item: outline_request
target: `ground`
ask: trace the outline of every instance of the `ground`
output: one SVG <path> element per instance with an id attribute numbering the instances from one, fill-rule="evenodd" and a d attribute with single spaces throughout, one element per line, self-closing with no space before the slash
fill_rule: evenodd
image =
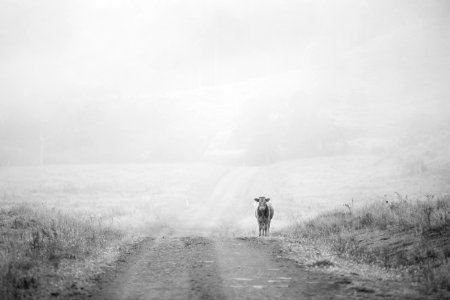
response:
<path id="1" fill-rule="evenodd" d="M 5 209 L 23 203 L 28 207 L 50 207 L 48 225 L 51 229 L 54 213 L 61 219 L 62 229 L 71 228 L 70 224 L 65 226 L 66 215 L 72 215 L 83 224 L 87 220 L 91 227 L 133 233 L 129 247 L 121 247 L 120 257 L 110 254 L 110 259 L 104 259 L 102 251 L 98 251 L 102 264 L 93 272 L 70 277 L 66 285 L 58 285 L 58 293 L 52 292 L 53 298 L 70 299 L 88 298 L 93 299 L 264 299 L 391 298 L 398 299 L 431 298 L 412 282 L 383 271 L 366 266 L 324 259 L 305 245 L 289 244 L 280 233 L 289 225 L 350 202 L 354 194 L 355 206 L 382 199 L 397 189 L 403 194 L 414 195 L 422 191 L 435 193 L 448 191 L 448 177 L 426 176 L 419 174 L 417 178 L 397 175 L 385 166 L 370 158 L 350 157 L 343 159 L 300 160 L 261 167 L 240 166 L 217 166 L 205 164 L 165 164 L 142 166 L 59 166 L 44 168 L 7 168 L 0 170 L 0 188 L 2 192 L 2 205 Z M 256 238 L 258 225 L 254 216 L 255 203 L 253 199 L 260 196 L 269 196 L 276 211 L 272 224 L 272 235 L 267 238 Z M 80 285 L 80 277 L 93 279 L 92 284 Z M 62 263 L 70 264 L 71 260 L 63 258 Z M 70 278 L 77 278 L 73 283 Z"/>
<path id="2" fill-rule="evenodd" d="M 311 299 L 379 299 L 383 298 L 404 299 L 417 299 L 422 297 L 418 287 L 411 283 L 395 279 L 382 273 L 372 276 L 360 273 L 357 266 L 342 268 L 334 266 L 333 270 L 328 270 L 328 265 L 319 261 L 294 260 L 292 254 L 284 246 L 282 238 L 256 238 L 248 228 L 257 228 L 252 209 L 243 199 L 247 198 L 258 175 L 259 168 L 241 167 L 227 172 L 217 183 L 210 196 L 200 203 L 194 201 L 184 208 L 185 213 L 178 216 L 177 221 L 151 238 L 141 243 L 134 253 L 126 256 L 118 267 L 100 278 L 97 288 L 91 295 L 96 299 Z M 277 215 L 277 202 L 273 203 Z"/>
<path id="3" fill-rule="evenodd" d="M 86 298 L 105 299 L 311 299 L 421 299 L 417 286 L 399 281 L 387 280 L 374 280 L 356 272 L 339 274 L 327 271 L 326 266 L 318 267 L 299 263 L 287 258 L 277 238 L 236 238 L 192 236 L 184 237 L 174 233 L 143 241 L 131 254 L 124 257 L 118 266 L 103 275 L 95 289 L 85 294 Z"/>

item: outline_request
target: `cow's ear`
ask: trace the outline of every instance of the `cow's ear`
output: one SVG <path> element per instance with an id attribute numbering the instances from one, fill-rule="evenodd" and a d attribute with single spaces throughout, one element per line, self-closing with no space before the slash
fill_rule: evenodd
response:
<path id="1" fill-rule="evenodd" d="M 266 202 L 269 202 L 270 200 L 270 198 L 266 198 Z"/>
<path id="2" fill-rule="evenodd" d="M 259 202 L 259 198 L 255 198 L 254 201 Z"/>

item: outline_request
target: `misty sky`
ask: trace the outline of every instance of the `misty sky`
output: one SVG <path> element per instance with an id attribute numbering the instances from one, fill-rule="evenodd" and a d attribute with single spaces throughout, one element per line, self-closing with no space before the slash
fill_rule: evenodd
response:
<path id="1" fill-rule="evenodd" d="M 96 101 L 112 107 L 118 101 L 148 100 L 147 108 L 158 102 L 154 97 L 168 97 L 176 92 L 181 99 L 186 91 L 228 87 L 229 101 L 266 93 L 273 95 L 303 93 L 319 98 L 332 94 L 332 98 L 348 98 L 352 101 L 409 103 L 414 107 L 422 107 L 423 102 L 434 103 L 431 107 L 437 110 L 446 103 L 450 92 L 447 82 L 450 77 L 450 5 L 448 1 L 421 1 L 417 0 L 379 1 L 346 0 L 342 1 L 260 1 L 190 1 L 96 0 L 82 1 L 52 0 L 34 1 L 0 0 L 0 108 L 9 114 L 34 113 L 59 109 L 67 103 L 82 105 Z M 215 89 L 211 102 L 225 91 Z"/>
<path id="2" fill-rule="evenodd" d="M 61 90 L 94 89 L 118 90 L 125 93 L 163 91 L 232 82 L 304 68 L 322 67 L 333 64 L 372 43 L 387 41 L 382 50 L 407 59 L 429 60 L 442 59 L 448 48 L 439 51 L 433 44 L 447 43 L 449 27 L 448 16 L 450 6 L 447 1 L 204 1 L 67 1 L 63 0 L 27 1 L 1 0 L 0 5 L 0 73 L 3 85 L 2 92 L 13 98 L 43 97 Z M 416 47 L 432 49 L 424 58 L 424 50 Z M 417 54 L 410 58 L 409 51 Z M 444 63 L 448 68 L 448 56 Z"/>

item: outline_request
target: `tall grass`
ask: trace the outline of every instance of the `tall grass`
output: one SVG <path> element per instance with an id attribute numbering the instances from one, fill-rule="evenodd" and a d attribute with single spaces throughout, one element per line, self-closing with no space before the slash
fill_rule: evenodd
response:
<path id="1" fill-rule="evenodd" d="M 343 208 L 324 213 L 309 221 L 294 226 L 291 232 L 294 238 L 306 241 L 315 241 L 326 247 L 331 252 L 342 257 L 360 262 L 378 265 L 385 268 L 395 268 L 401 270 L 407 275 L 418 281 L 423 282 L 430 292 L 442 289 L 450 291 L 450 196 L 436 197 L 432 195 L 426 195 L 424 199 L 412 201 L 405 196 L 397 195 L 397 199 L 393 201 L 380 201 L 358 208 L 351 204 L 346 204 Z"/>
<path id="2" fill-rule="evenodd" d="M 78 294 L 83 293 L 95 282 L 89 279 L 95 277 L 116 260 L 121 252 L 145 237 L 157 235 L 161 228 L 183 220 L 187 207 L 197 207 L 209 196 L 217 181 L 228 171 L 230 167 L 220 165 L 179 163 L 180 164 L 54 166 L 42 167 L 0 167 L 0 299 L 47 299 L 51 297 L 76 298 Z"/>
<path id="3" fill-rule="evenodd" d="M 45 298 L 69 292 L 74 294 L 81 292 L 78 288 L 83 288 L 80 281 L 100 271 L 100 266 L 95 263 L 97 259 L 103 259 L 105 252 L 110 251 L 124 239 L 125 235 L 116 229 L 112 229 L 110 225 L 89 216 L 70 216 L 44 207 L 16 206 L 0 210 L 0 299 Z M 90 272 L 86 270 L 90 268 Z"/>

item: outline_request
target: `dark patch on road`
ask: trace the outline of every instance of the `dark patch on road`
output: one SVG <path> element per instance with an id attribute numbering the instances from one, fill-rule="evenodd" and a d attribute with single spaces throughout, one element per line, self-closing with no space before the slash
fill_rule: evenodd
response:
<path id="1" fill-rule="evenodd" d="M 375 290 L 365 287 L 362 287 L 358 286 L 356 287 L 352 287 L 350 288 L 358 292 L 365 293 L 375 293 Z"/>

